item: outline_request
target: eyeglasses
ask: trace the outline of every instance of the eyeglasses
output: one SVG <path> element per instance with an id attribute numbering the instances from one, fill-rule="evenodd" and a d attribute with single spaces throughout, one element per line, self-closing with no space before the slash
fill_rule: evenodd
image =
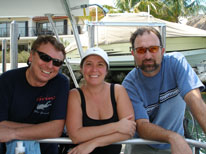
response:
<path id="1" fill-rule="evenodd" d="M 136 53 L 142 54 L 146 53 L 147 49 L 150 53 L 155 53 L 159 51 L 159 48 L 161 48 L 161 46 L 151 46 L 147 48 L 141 47 L 135 48 L 131 48 L 131 50 L 135 50 Z"/>
<path id="2" fill-rule="evenodd" d="M 52 59 L 52 64 L 57 67 L 60 67 L 64 62 L 58 59 L 53 58 L 45 53 L 41 52 L 37 50 L 36 51 L 38 54 L 41 60 L 43 60 L 45 62 L 50 62 Z"/>

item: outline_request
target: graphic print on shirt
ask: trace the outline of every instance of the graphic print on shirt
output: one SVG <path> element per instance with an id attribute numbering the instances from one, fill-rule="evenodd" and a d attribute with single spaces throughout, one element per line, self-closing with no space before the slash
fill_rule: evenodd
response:
<path id="1" fill-rule="evenodd" d="M 49 111 L 52 105 L 52 101 L 55 100 L 55 96 L 51 97 L 38 97 L 36 101 L 37 105 L 35 109 L 34 108 L 34 113 L 36 113 L 42 115 L 42 114 L 47 115 L 49 114 Z"/>
<path id="2" fill-rule="evenodd" d="M 174 97 L 178 95 L 180 92 L 178 88 L 173 88 L 175 89 L 168 90 L 167 92 L 160 94 L 159 100 L 160 102 L 160 104 L 168 100 L 169 99 Z"/>
<path id="3" fill-rule="evenodd" d="M 47 108 L 53 104 L 48 104 L 52 102 L 51 101 L 47 101 L 49 102 L 46 102 L 46 104 L 38 104 L 36 109 L 39 110 L 43 110 Z"/>
<path id="4" fill-rule="evenodd" d="M 49 120 L 51 115 L 50 115 L 52 107 L 55 101 L 56 97 L 57 96 L 49 96 L 51 97 L 45 96 L 42 96 L 38 97 L 35 101 L 35 106 L 33 107 L 33 111 L 30 116 L 24 121 L 28 121 L 28 123 L 33 123 L 33 124 L 45 122 Z"/>
<path id="5" fill-rule="evenodd" d="M 156 116 L 156 115 L 158 112 L 160 104 L 164 103 L 165 102 L 169 99 L 176 97 L 180 92 L 178 88 L 173 88 L 175 89 L 172 89 L 160 94 L 159 99 L 160 100 L 156 103 L 148 106 L 146 108 L 147 114 L 148 112 L 150 122 L 152 122 Z"/>

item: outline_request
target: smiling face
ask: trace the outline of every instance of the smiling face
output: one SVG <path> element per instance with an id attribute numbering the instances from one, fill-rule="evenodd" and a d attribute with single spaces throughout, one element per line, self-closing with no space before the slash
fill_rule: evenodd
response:
<path id="1" fill-rule="evenodd" d="M 94 85 L 100 84 L 104 82 L 105 77 L 107 73 L 107 65 L 105 61 L 99 56 L 95 55 L 91 55 L 87 57 L 86 57 L 84 61 L 82 66 L 81 71 L 87 84 Z"/>
<path id="2" fill-rule="evenodd" d="M 164 48 L 162 48 L 160 47 L 158 51 L 156 53 L 152 53 L 147 50 L 145 53 L 138 53 L 134 50 L 132 53 L 135 59 L 136 63 L 141 70 L 144 75 L 150 77 L 155 75 L 160 71 L 162 59 L 164 52 Z M 142 47 L 144 48 L 148 48 L 152 46 L 160 46 L 160 42 L 157 36 L 152 32 L 148 33 L 149 32 L 144 32 L 143 35 L 141 35 L 137 36 L 134 42 L 134 48 Z"/>
<path id="3" fill-rule="evenodd" d="M 29 62 L 30 60 L 31 64 L 27 71 L 27 79 L 30 85 L 35 86 L 44 86 L 47 82 L 53 78 L 58 74 L 59 70 L 60 67 L 54 66 L 52 60 L 48 62 L 46 62 L 41 59 L 40 60 L 39 54 L 35 51 L 34 51 L 30 53 Z M 54 46 L 50 43 L 46 43 L 48 44 L 41 44 L 37 50 L 48 55 L 53 58 L 61 60 L 65 59 L 64 58 L 63 53 L 54 48 Z"/>

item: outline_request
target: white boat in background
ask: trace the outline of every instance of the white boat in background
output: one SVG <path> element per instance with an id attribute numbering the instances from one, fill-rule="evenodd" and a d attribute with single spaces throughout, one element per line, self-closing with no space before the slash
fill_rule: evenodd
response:
<path id="1" fill-rule="evenodd" d="M 118 14 L 107 14 L 101 21 L 97 22 L 88 22 L 87 27 L 88 31 L 82 35 L 80 35 L 80 39 L 84 50 L 92 46 L 98 46 L 104 49 L 108 53 L 111 65 L 111 70 L 129 70 L 134 67 L 134 61 L 132 56 L 129 50 L 130 45 L 129 40 L 131 33 L 137 29 L 137 25 L 139 22 L 139 26 L 146 26 L 144 25 L 160 27 L 161 32 L 163 39 L 164 46 L 166 47 L 166 52 L 182 52 L 186 57 L 192 67 L 196 67 L 196 65 L 206 60 L 206 31 L 182 24 L 174 23 L 158 19 L 150 15 L 142 13 L 139 14 L 135 13 L 120 13 Z M 74 70 L 78 70 L 79 61 L 80 59 L 78 51 L 76 49 L 76 42 L 72 42 L 66 49 L 68 53 L 67 54 L 71 65 Z M 162 28 L 157 24 L 162 24 L 166 26 L 166 30 L 164 33 L 164 28 Z M 130 24 L 130 26 L 127 25 Z"/>

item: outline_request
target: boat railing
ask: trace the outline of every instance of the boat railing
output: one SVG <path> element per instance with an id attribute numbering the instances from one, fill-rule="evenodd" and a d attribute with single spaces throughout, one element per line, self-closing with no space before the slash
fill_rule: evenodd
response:
<path id="1" fill-rule="evenodd" d="M 162 142 L 147 140 L 139 138 L 134 138 L 136 139 L 131 139 L 127 140 L 114 143 L 112 144 L 167 144 L 163 142 Z M 46 139 L 38 140 L 38 142 L 43 143 L 50 143 L 67 144 L 73 144 L 71 139 L 70 139 L 67 137 L 59 137 L 61 138 L 56 138 Z M 201 148 L 206 149 L 206 142 L 201 142 L 196 140 L 188 139 L 187 138 L 185 139 L 188 144 L 192 147 L 193 153 L 195 152 L 196 148 Z"/>

